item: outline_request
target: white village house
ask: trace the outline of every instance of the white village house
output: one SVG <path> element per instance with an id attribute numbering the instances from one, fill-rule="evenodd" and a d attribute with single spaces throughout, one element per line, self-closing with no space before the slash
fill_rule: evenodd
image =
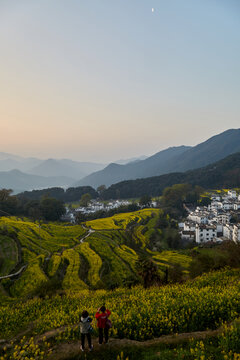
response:
<path id="1" fill-rule="evenodd" d="M 240 219 L 240 197 L 235 190 L 230 190 L 222 196 L 213 194 L 211 198 L 212 199 L 211 204 L 206 207 L 198 207 L 193 211 L 189 211 L 186 222 L 179 223 L 179 229 L 182 239 L 189 240 L 194 240 L 198 243 L 202 243 L 210 241 L 215 241 L 232 240 L 236 242 L 240 241 L 240 223 L 234 224 L 236 225 L 231 224 L 231 219 L 234 214 Z"/>

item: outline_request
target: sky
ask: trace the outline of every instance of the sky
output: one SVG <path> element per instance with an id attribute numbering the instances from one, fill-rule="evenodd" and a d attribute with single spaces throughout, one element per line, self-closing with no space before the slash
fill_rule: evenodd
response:
<path id="1" fill-rule="evenodd" d="M 230 128 L 240 128 L 240 0 L 40 0 L 0 0 L 0 151 L 26 156 L 35 156 L 43 158 L 71 158 L 75 160 L 104 162 L 144 155 L 150 155 L 170 146 L 195 145 L 218 133 Z"/>

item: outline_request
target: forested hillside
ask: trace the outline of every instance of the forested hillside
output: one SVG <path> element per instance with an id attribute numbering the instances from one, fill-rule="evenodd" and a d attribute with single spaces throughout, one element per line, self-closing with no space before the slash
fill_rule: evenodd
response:
<path id="1" fill-rule="evenodd" d="M 108 186 L 124 180 L 143 178 L 165 174 L 185 171 L 202 167 L 215 162 L 240 151 L 240 129 L 230 129 L 215 136 L 193 147 L 182 146 L 169 148 L 158 153 L 146 159 L 135 164 L 129 164 L 122 166 L 115 164 L 111 164 L 104 169 L 89 175 L 75 184 L 78 185 L 88 185 L 96 187 L 102 184 Z"/>
<path id="2" fill-rule="evenodd" d="M 143 179 L 124 181 L 113 185 L 106 189 L 102 196 L 105 199 L 112 199 L 125 198 L 140 197 L 146 194 L 153 196 L 160 196 L 165 188 L 176 184 L 187 183 L 193 185 L 198 185 L 206 189 L 230 188 L 239 187 L 240 185 L 240 153 L 236 153 L 225 158 L 215 163 L 202 168 L 182 173 L 174 173 Z"/>

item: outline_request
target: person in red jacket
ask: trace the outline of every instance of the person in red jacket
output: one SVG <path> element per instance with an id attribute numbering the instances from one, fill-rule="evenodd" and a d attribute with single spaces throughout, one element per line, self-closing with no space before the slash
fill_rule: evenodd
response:
<path id="1" fill-rule="evenodd" d="M 108 323 L 109 322 L 108 319 L 111 313 L 105 306 L 101 306 L 103 307 L 99 308 L 95 316 L 95 317 L 97 320 L 97 326 L 99 330 L 99 344 L 101 345 L 103 342 L 103 333 L 104 335 L 106 344 L 108 343 L 109 331 L 109 327 L 110 327 Z"/>

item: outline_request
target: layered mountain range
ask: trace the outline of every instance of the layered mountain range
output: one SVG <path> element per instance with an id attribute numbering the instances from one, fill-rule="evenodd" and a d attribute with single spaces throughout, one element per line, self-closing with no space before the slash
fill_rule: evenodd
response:
<path id="1" fill-rule="evenodd" d="M 200 168 L 213 163 L 226 157 L 232 154 L 240 152 L 240 129 L 230 129 L 207 140 L 193 147 L 187 146 L 170 147 L 155 154 L 147 158 L 142 157 L 125 160 L 119 160 L 118 163 L 112 163 L 108 165 L 94 163 L 73 161 L 68 159 L 53 159 L 43 160 L 35 158 L 23 158 L 19 156 L 4 153 L 0 153 L 0 188 L 11 188 L 16 192 L 35 189 L 40 189 L 57 186 L 66 188 L 70 186 L 76 187 L 81 186 L 91 186 L 96 188 L 100 185 L 110 186 L 119 182 L 128 180 L 141 179 L 190 170 Z"/>
<path id="2" fill-rule="evenodd" d="M 197 185 L 205 189 L 212 189 L 233 188 L 240 187 L 240 152 L 228 156 L 219 161 L 198 169 L 166 174 L 158 176 L 132 180 L 123 181 L 112 185 L 104 191 L 102 195 L 103 199 L 107 200 L 112 199 L 120 199 L 137 198 L 145 195 L 156 196 L 160 196 L 165 188 L 173 185 L 187 183 L 194 186 Z"/>
<path id="3" fill-rule="evenodd" d="M 174 172 L 181 172 L 202 167 L 222 159 L 227 156 L 240 151 L 240 129 L 230 129 L 207 140 L 193 147 L 186 146 L 172 147 L 159 152 L 152 156 L 144 160 L 124 165 L 121 165 L 113 163 L 103 169 L 85 177 L 73 185 L 77 186 L 89 185 L 95 187 L 96 187 L 102 184 L 109 186 L 120 181 L 151 177 Z"/>
<path id="4" fill-rule="evenodd" d="M 87 162 L 80 162 L 67 159 L 50 159 L 44 160 L 36 158 L 26 158 L 2 152 L 0 154 L 0 188 L 10 188 L 17 192 L 34 189 L 39 189 L 47 187 L 57 186 L 66 187 L 71 185 L 78 180 L 94 171 L 103 169 L 106 165 L 102 164 Z"/>

